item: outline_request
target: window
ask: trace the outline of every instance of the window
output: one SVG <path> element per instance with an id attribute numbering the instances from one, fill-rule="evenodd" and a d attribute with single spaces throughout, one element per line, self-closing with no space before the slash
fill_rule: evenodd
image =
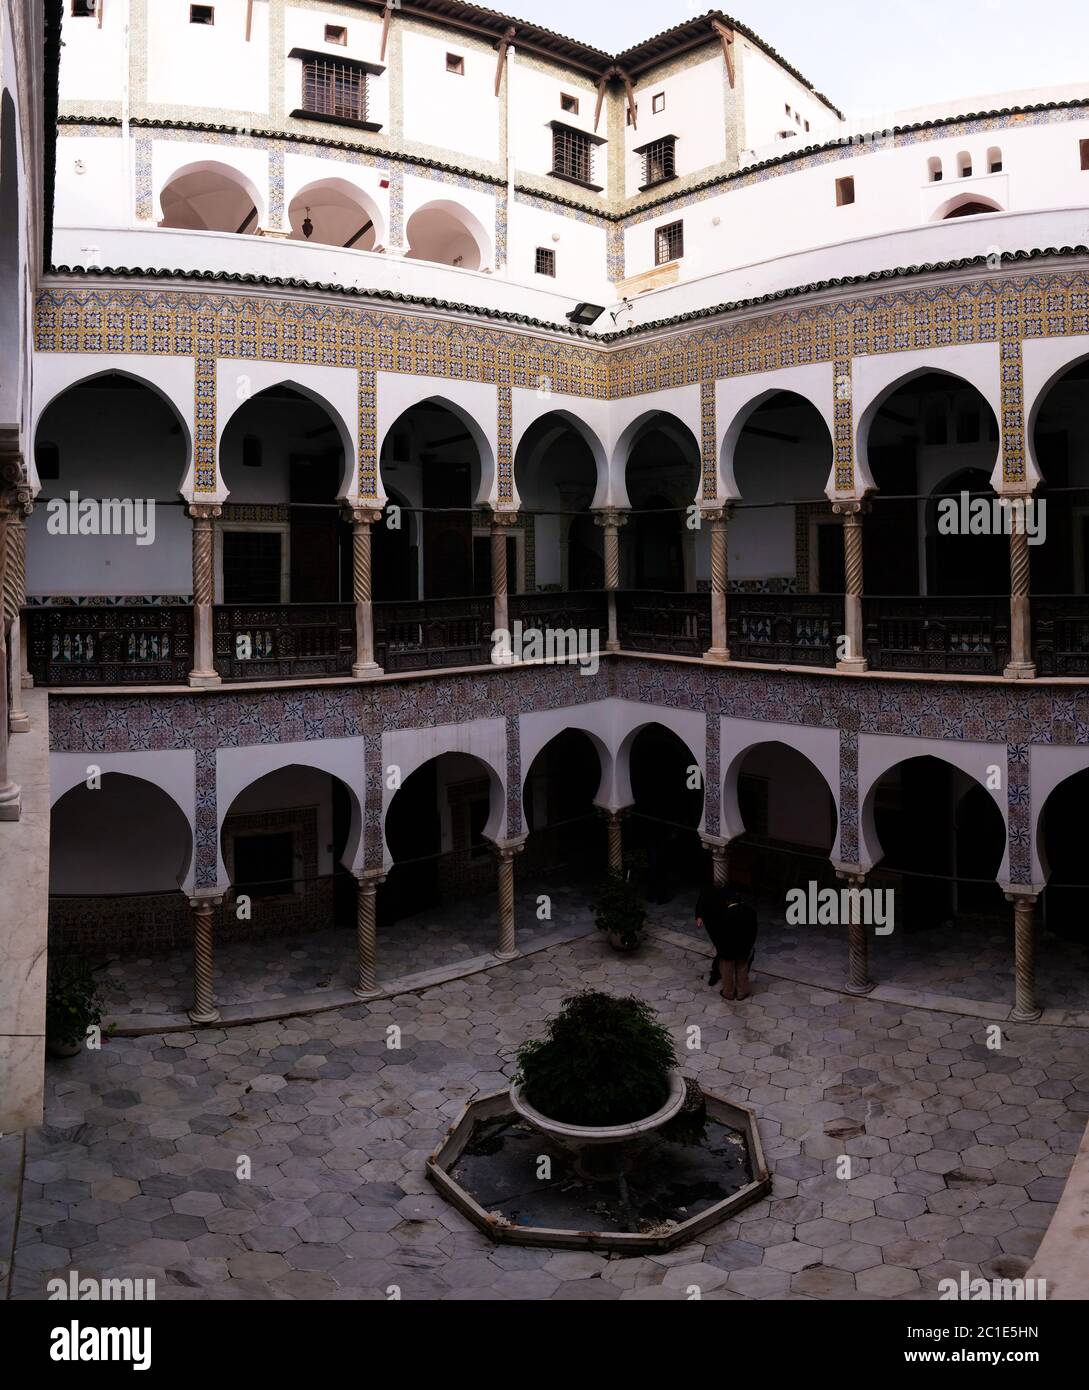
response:
<path id="1" fill-rule="evenodd" d="M 789 104 L 785 104 L 785 114 L 789 117 L 793 114 L 791 106 Z"/>
<path id="2" fill-rule="evenodd" d="M 461 55 L 447 52 L 446 57 L 446 71 L 453 75 L 464 76 L 464 57 Z"/>
<path id="3" fill-rule="evenodd" d="M 333 61 L 314 59 L 303 62 L 303 109 L 308 113 L 352 120 L 367 121 L 366 74 L 361 69 Z"/>
<path id="4" fill-rule="evenodd" d="M 93 17 L 96 12 L 97 0 L 72 0 L 71 9 L 71 13 L 72 17 Z"/>
<path id="5" fill-rule="evenodd" d="M 836 206 L 842 206 L 853 204 L 855 200 L 855 189 L 853 177 L 848 176 L 836 180 Z"/>
<path id="6" fill-rule="evenodd" d="M 1089 170 L 1089 139 L 1083 139 L 1079 141 L 1080 155 L 1080 166 L 1082 170 Z"/>
<path id="7" fill-rule="evenodd" d="M 643 160 L 643 187 L 648 188 L 676 177 L 675 143 L 676 136 L 667 136 L 649 143 L 636 153 L 641 153 Z"/>
<path id="8" fill-rule="evenodd" d="M 810 132 L 810 124 L 809 120 L 805 120 L 804 124 L 804 128 L 806 132 Z"/>
<path id="9" fill-rule="evenodd" d="M 556 258 L 554 249 L 538 247 L 535 253 L 535 274 L 554 277 L 556 272 Z"/>
<path id="10" fill-rule="evenodd" d="M 678 221 L 655 229 L 655 264 L 660 266 L 682 258 L 684 254 L 683 221 Z"/>
<path id="11" fill-rule="evenodd" d="M 194 4 L 190 6 L 190 24 L 210 25 L 214 23 L 214 7 L 210 5 L 204 5 Z"/>
<path id="12" fill-rule="evenodd" d="M 553 174 L 587 185 L 593 184 L 593 144 L 589 135 L 564 126 L 553 126 Z"/>
<path id="13" fill-rule="evenodd" d="M 562 111 L 571 114 L 578 114 L 579 108 L 579 100 L 576 96 L 561 93 L 560 102 Z"/>
<path id="14" fill-rule="evenodd" d="M 659 92 L 652 97 L 652 112 L 656 114 L 664 112 L 666 104 L 665 92 Z"/>
<path id="15" fill-rule="evenodd" d="M 331 25 L 325 25 L 324 32 L 324 41 L 328 44 L 335 45 L 346 46 L 347 42 L 347 30 L 345 26 Z"/>
<path id="16" fill-rule="evenodd" d="M 940 182 L 943 178 L 943 168 L 941 158 L 935 156 L 928 159 L 928 169 L 929 181 L 934 182 Z"/>
<path id="17" fill-rule="evenodd" d="M 988 150 L 987 160 L 989 173 L 993 174 L 1002 172 L 1003 166 L 1002 150 L 997 147 L 993 147 Z"/>
<path id="18" fill-rule="evenodd" d="M 957 157 L 957 165 L 959 177 L 968 178 L 972 177 L 973 171 L 972 156 L 967 152 L 960 152 Z"/>

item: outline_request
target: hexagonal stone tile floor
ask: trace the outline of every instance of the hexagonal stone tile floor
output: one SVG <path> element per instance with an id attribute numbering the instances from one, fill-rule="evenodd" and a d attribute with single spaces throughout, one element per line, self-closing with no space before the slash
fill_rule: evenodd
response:
<path id="1" fill-rule="evenodd" d="M 999 1050 L 988 1048 L 985 1021 L 889 1004 L 757 975 L 751 1000 L 727 1005 L 707 986 L 705 958 L 656 939 L 635 956 L 616 956 L 597 938 L 587 938 L 415 994 L 274 1023 L 112 1041 L 100 1052 L 50 1064 L 46 1127 L 29 1134 L 12 1292 L 15 1298 L 42 1298 L 49 1278 L 65 1272 L 155 1278 L 158 1298 L 482 1299 L 688 1298 L 694 1284 L 706 1298 L 932 1299 L 942 1277 L 1012 1277 L 1024 1272 L 1049 1221 L 1089 1114 L 1089 1031 L 1033 1025 L 1007 1026 Z M 535 1033 L 567 994 L 587 985 L 641 996 L 653 1002 L 676 1037 L 686 1073 L 755 1107 L 774 1182 L 772 1195 L 692 1245 L 659 1257 L 637 1258 L 495 1246 L 438 1198 L 424 1177 L 423 1163 L 467 1098 L 505 1084 L 518 1043 Z"/>

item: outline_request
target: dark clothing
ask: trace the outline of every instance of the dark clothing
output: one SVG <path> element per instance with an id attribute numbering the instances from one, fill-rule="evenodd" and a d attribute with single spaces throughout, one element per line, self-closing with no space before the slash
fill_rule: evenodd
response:
<path id="1" fill-rule="evenodd" d="M 716 954 L 709 983 L 716 984 L 719 978 L 720 961 L 752 963 L 758 927 L 757 915 L 753 907 L 719 887 L 704 889 L 697 904 L 697 915 L 703 923 L 715 948 Z"/>

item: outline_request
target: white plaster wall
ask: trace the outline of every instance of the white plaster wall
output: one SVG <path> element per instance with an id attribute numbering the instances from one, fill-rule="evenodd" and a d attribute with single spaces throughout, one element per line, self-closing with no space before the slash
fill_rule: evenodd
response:
<path id="1" fill-rule="evenodd" d="M 636 89 L 638 123 L 636 128 L 625 124 L 625 190 L 628 197 L 636 197 L 643 182 L 643 159 L 633 151 L 649 142 L 667 135 L 676 136 L 676 170 L 679 177 L 692 175 L 710 166 L 720 164 L 727 158 L 725 119 L 727 82 L 721 48 L 716 39 L 703 60 L 667 78 L 660 78 L 651 73 L 641 78 Z M 658 93 L 665 96 L 665 110 L 653 112 L 653 99 Z"/>
<path id="2" fill-rule="evenodd" d="M 748 147 L 761 146 L 776 139 L 779 131 L 789 129 L 796 131 L 795 138 L 778 142 L 782 150 L 812 143 L 813 132 L 838 123 L 834 113 L 807 88 L 783 69 L 761 49 L 739 36 L 735 42 L 735 50 L 741 50 L 735 61 L 740 63 L 743 74 L 745 139 Z M 800 124 L 784 112 L 786 103 L 803 118 Z M 810 131 L 806 130 L 805 121 L 810 122 Z"/>
<path id="3" fill-rule="evenodd" d="M 195 140 L 190 142 L 156 140 L 152 142 L 152 218 L 157 223 L 163 216 L 160 201 L 162 190 L 175 174 L 192 164 L 210 162 L 238 171 L 255 188 L 257 195 L 257 208 L 260 225 L 266 225 L 268 205 L 268 155 L 266 151 L 232 146 L 210 146 Z M 247 235 L 232 238 L 244 246 L 254 239 Z M 188 232 L 188 236 L 200 236 L 200 233 Z"/>
<path id="4" fill-rule="evenodd" d="M 467 188 L 446 184 L 413 174 L 406 174 L 404 180 L 404 223 L 406 247 L 411 247 L 410 235 L 416 231 L 410 225 L 414 213 L 434 203 L 452 204 L 468 213 L 466 235 L 476 242 L 480 256 L 480 271 L 494 267 L 495 246 L 496 193 L 493 185 L 482 185 Z M 458 254 L 465 254 L 465 248 L 459 245 L 455 250 Z"/>
<path id="5" fill-rule="evenodd" d="M 1031 801 L 1031 858 L 1033 883 L 1040 884 L 1046 883 L 1047 871 L 1042 861 L 1040 841 L 1043 817 L 1048 797 L 1063 781 L 1089 767 L 1089 747 L 1031 744 L 1029 752 Z"/>
<path id="6" fill-rule="evenodd" d="M 288 210 L 299 193 L 313 184 L 332 178 L 356 188 L 365 200 L 364 206 L 375 222 L 375 246 L 386 246 L 389 226 L 389 189 L 380 187 L 383 180 L 388 184 L 388 173 L 362 165 L 342 164 L 335 169 L 329 159 L 314 155 L 285 153 L 284 168 L 284 231 L 289 227 Z M 321 243 L 293 241 L 292 245 L 300 250 L 313 248 L 320 255 Z M 304 270 L 301 278 L 321 278 L 316 261 L 314 272 L 308 273 Z"/>
<path id="7" fill-rule="evenodd" d="M 496 55 L 455 33 L 404 29 L 401 36 L 404 70 L 410 77 L 402 89 L 404 138 L 488 161 L 499 158 L 499 103 L 495 94 Z M 455 53 L 463 58 L 464 76 L 446 72 L 446 53 Z"/>
<path id="8" fill-rule="evenodd" d="M 613 810 L 622 809 L 616 798 L 615 781 L 615 754 L 618 741 L 618 702 L 611 698 L 562 710 L 549 710 L 523 714 L 519 719 L 520 759 L 523 779 L 527 779 L 534 760 L 550 741 L 565 730 L 576 729 L 586 733 L 593 741 L 601 763 L 602 777 L 593 801 L 598 805 Z"/>
<path id="9" fill-rule="evenodd" d="M 100 16 L 74 18 L 71 14 L 71 3 L 64 3 L 61 35 L 63 45 L 60 69 L 59 92 L 61 101 L 118 101 L 122 89 L 125 64 L 125 6 L 119 3 L 106 3 Z"/>
<path id="10" fill-rule="evenodd" d="M 245 38 L 247 0 L 215 0 L 215 23 L 209 26 L 189 23 L 190 0 L 153 0 L 148 6 L 147 44 L 148 98 L 152 104 L 168 104 L 264 113 L 269 110 L 268 72 L 269 6 L 266 0 L 256 0 L 252 7 L 251 38 Z"/>
<path id="11" fill-rule="evenodd" d="M 516 170 L 539 176 L 548 175 L 552 168 L 553 144 L 552 120 L 604 138 L 607 134 L 607 108 L 603 107 L 598 129 L 594 133 L 594 117 L 597 98 L 596 85 L 559 67 L 539 68 L 519 59 L 516 51 L 513 68 L 511 119 L 511 149 Z M 603 187 L 607 185 L 608 162 L 608 144 L 596 146 L 594 156 L 594 182 Z M 584 196 L 593 201 L 594 194 L 557 180 L 557 191 L 570 190 L 571 196 Z M 578 98 L 578 113 L 565 112 L 560 104 L 563 93 Z"/>
<path id="12" fill-rule="evenodd" d="M 87 137 L 64 136 L 57 141 L 57 165 L 55 189 L 55 222 L 89 229 L 127 224 L 131 219 L 128 194 L 129 176 L 125 158 L 126 146 L 124 141 L 108 131 L 101 136 Z M 86 265 L 109 263 L 101 257 L 101 239 L 91 236 L 82 238 L 78 260 L 71 262 Z"/>
<path id="13" fill-rule="evenodd" d="M 571 210 L 558 206 L 542 207 L 530 206 L 517 197 L 508 209 L 508 276 L 513 280 L 525 282 L 569 298 L 567 308 L 572 309 L 581 300 L 609 307 L 615 299 L 606 271 L 607 235 L 604 227 L 581 221 L 571 215 Z M 556 277 L 539 276 L 535 271 L 535 253 L 538 247 L 555 251 Z M 601 324 L 610 328 L 614 325 L 604 316 Z"/>

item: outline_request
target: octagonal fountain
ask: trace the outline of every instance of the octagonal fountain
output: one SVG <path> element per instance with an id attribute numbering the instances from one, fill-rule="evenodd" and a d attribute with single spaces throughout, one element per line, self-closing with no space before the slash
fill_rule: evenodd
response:
<path id="1" fill-rule="evenodd" d="M 645 1003 L 586 992 L 566 1001 L 546 1040 L 527 1043 L 518 1053 L 520 1071 L 511 1088 L 475 1099 L 466 1106 L 427 1165 L 428 1176 L 441 1194 L 495 1241 L 560 1248 L 606 1250 L 635 1254 L 660 1252 L 685 1243 L 766 1194 L 771 1187 L 752 1110 L 685 1080 L 676 1068 L 672 1043 Z M 599 1115 L 612 1123 L 586 1123 Z"/>

